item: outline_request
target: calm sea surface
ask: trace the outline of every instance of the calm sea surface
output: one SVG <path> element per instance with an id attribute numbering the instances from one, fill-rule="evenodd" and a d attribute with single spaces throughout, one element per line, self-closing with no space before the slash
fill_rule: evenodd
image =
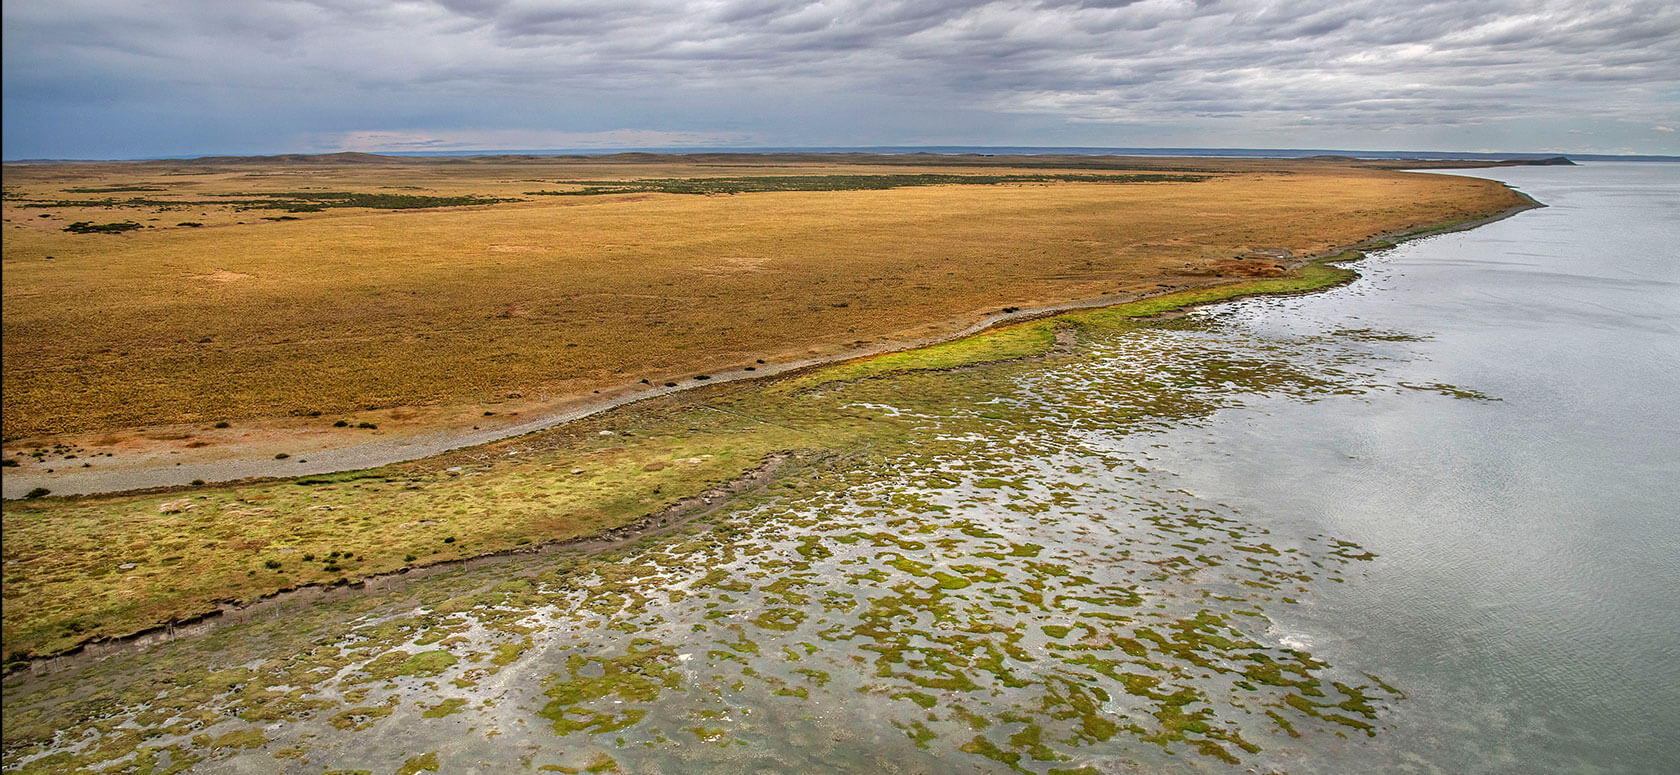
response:
<path id="1" fill-rule="evenodd" d="M 1510 169 L 1472 173 L 1506 182 L 1551 206 L 1474 230 L 1410 243 L 1365 261 L 1359 283 L 1325 295 L 1241 302 L 1202 314 L 1260 338 L 1291 339 L 1336 329 L 1399 332 L 1422 341 L 1370 341 L 1390 380 L 1419 387 L 1441 383 L 1498 400 L 1455 400 L 1427 390 L 1376 392 L 1305 403 L 1285 397 L 1252 399 L 1203 423 L 1146 439 L 1153 457 L 1192 493 L 1236 506 L 1258 523 L 1345 537 L 1380 555 L 1359 580 L 1325 586 L 1300 606 L 1269 613 L 1319 656 L 1382 676 L 1407 693 L 1369 753 L 1380 768 L 1454 772 L 1677 772 L 1680 763 L 1680 166 L 1597 163 L 1579 168 Z"/>

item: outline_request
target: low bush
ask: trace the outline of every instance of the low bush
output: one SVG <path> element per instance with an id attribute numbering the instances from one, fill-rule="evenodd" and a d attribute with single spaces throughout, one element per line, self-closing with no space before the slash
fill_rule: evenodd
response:
<path id="1" fill-rule="evenodd" d="M 131 221 L 125 221 L 103 224 L 95 224 L 91 222 L 82 221 L 73 223 L 63 228 L 62 231 L 78 234 L 90 234 L 99 233 L 112 234 L 135 230 L 143 228 L 141 224 Z"/>

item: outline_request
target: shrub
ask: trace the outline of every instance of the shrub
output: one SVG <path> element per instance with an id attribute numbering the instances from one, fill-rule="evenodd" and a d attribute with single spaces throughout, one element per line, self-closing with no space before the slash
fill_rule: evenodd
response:
<path id="1" fill-rule="evenodd" d="M 141 224 L 130 221 L 125 221 L 103 224 L 95 224 L 84 221 L 73 223 L 65 227 L 62 231 L 78 234 L 87 234 L 100 233 L 115 234 L 142 228 Z"/>
<path id="2" fill-rule="evenodd" d="M 130 192 L 155 192 L 167 190 L 160 186 L 137 185 L 121 185 L 119 186 L 95 187 L 83 187 L 65 188 L 64 191 L 68 193 L 107 193 Z"/>
<path id="3" fill-rule="evenodd" d="M 355 426 L 360 429 L 376 429 L 378 428 L 377 424 L 372 423 L 368 422 L 360 422 Z"/>
<path id="4" fill-rule="evenodd" d="M 226 421 L 219 421 L 214 424 L 214 428 L 222 429 L 229 428 L 231 424 Z"/>
<path id="5" fill-rule="evenodd" d="M 281 561 L 271 559 L 264 562 L 264 566 L 269 569 L 277 569 L 281 567 Z"/>
<path id="6" fill-rule="evenodd" d="M 333 427 L 346 427 L 349 425 L 348 421 L 340 419 L 332 423 Z"/>
<path id="7" fill-rule="evenodd" d="M 31 499 L 42 497 L 47 495 L 51 492 L 49 489 L 42 487 L 36 487 L 29 491 L 24 498 Z"/>

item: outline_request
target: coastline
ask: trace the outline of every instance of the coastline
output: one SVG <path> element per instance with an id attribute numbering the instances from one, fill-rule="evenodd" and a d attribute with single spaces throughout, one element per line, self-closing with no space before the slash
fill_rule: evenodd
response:
<path id="1" fill-rule="evenodd" d="M 297 460 L 247 455 L 187 464 L 164 461 L 127 468 L 83 468 L 51 473 L 8 470 L 0 485 L 0 500 L 19 500 L 40 487 L 54 496 L 83 496 L 169 492 L 207 485 L 226 485 L 344 473 L 421 460 L 441 454 L 529 435 L 591 418 L 619 408 L 714 385 L 730 384 L 751 385 L 796 375 L 819 368 L 887 355 L 901 354 L 965 339 L 991 330 L 1071 312 L 1106 308 L 1196 292 L 1237 287 L 1261 281 L 1254 278 L 1233 281 L 1180 284 L 1150 293 L 1106 295 L 986 315 L 964 329 L 938 336 L 851 349 L 824 357 L 715 372 L 705 380 L 685 379 L 673 387 L 625 385 L 606 391 L 611 397 L 557 402 L 565 408 L 499 427 L 466 431 L 448 428 L 404 436 L 299 452 Z M 1293 259 L 1287 268 L 1293 273 L 1310 264 L 1357 259 L 1339 257 L 1429 236 L 1470 229 L 1545 205 L 1513 189 L 1526 203 L 1480 218 L 1403 231 L 1384 232 L 1348 245 Z M 1239 292 L 1204 301 L 1188 301 L 1173 308 L 1185 308 L 1250 296 Z"/>
<path id="2" fill-rule="evenodd" d="M 747 472 L 678 502 L 691 505 L 696 498 L 705 501 L 706 509 L 691 515 L 674 506 L 652 512 L 618 527 L 564 539 L 554 539 L 528 546 L 512 547 L 421 565 L 359 575 L 355 581 L 314 582 L 284 587 L 245 602 L 218 600 L 215 608 L 122 635 L 89 637 L 69 647 L 16 660 L 7 666 L 7 673 L 52 671 L 94 659 L 130 648 L 144 648 L 158 642 L 200 635 L 244 619 L 254 608 L 272 608 L 288 600 L 318 596 L 342 587 L 352 590 L 376 588 L 408 578 L 421 578 L 441 570 L 528 553 L 580 548 L 587 553 L 591 545 L 628 532 L 629 541 L 664 529 L 646 529 L 683 512 L 682 523 L 727 505 L 751 485 L 773 476 L 773 466 L 767 474 L 766 462 L 789 453 L 783 448 Z M 1343 269 L 1343 273 L 1304 290 L 1277 291 L 1255 288 L 1264 281 L 1228 283 L 1189 290 L 1180 289 L 1123 300 L 1093 299 L 1002 315 L 961 336 L 941 340 L 947 343 L 971 338 L 977 333 L 1081 310 L 1092 310 L 1155 301 L 1127 317 L 1148 318 L 1188 308 L 1253 296 L 1309 293 L 1343 285 L 1359 275 Z M 1382 249 L 1402 241 L 1473 228 L 1544 205 L 1524 196 L 1528 203 L 1484 217 L 1398 233 L 1380 234 L 1353 245 L 1297 259 L 1291 268 L 1298 271 L 1312 264 L 1326 265 L 1359 259 L 1365 250 Z M 855 357 L 787 368 L 774 374 L 743 375 L 734 381 L 758 380 L 762 383 L 860 358 Z M 543 418 L 554 425 L 591 415 L 572 418 Z M 595 414 L 633 402 L 624 401 L 589 413 Z M 932 345 L 896 350 L 903 355 Z M 181 488 L 158 488 L 155 492 L 172 492 Z M 664 390 L 657 395 L 669 395 L 683 390 Z M 982 359 L 978 363 L 995 363 L 994 359 Z"/>

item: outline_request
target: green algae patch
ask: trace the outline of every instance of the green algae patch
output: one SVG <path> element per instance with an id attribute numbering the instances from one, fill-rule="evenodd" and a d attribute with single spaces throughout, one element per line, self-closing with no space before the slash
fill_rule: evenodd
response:
<path id="1" fill-rule="evenodd" d="M 1025 750 L 1032 759 L 1040 761 L 1056 761 L 1062 758 L 1053 750 L 1045 745 L 1042 740 L 1043 728 L 1037 724 L 1029 724 L 1012 735 L 1007 739 L 1011 747 L 1020 750 Z"/>
<path id="2" fill-rule="evenodd" d="M 610 773 L 622 773 L 623 769 L 614 758 L 602 753 L 594 756 L 590 763 L 584 768 L 582 772 L 599 774 Z"/>
<path id="3" fill-rule="evenodd" d="M 901 725 L 905 730 L 905 734 L 917 747 L 926 750 L 930 748 L 929 743 L 938 738 L 938 734 L 927 728 L 921 721 L 913 721 L 906 725 Z"/>
<path id="4" fill-rule="evenodd" d="M 366 665 L 364 669 L 374 680 L 387 680 L 399 676 L 422 677 L 435 677 L 459 662 L 458 658 L 446 651 L 436 650 L 412 654 L 402 651 L 387 652 Z"/>
<path id="5" fill-rule="evenodd" d="M 382 719 L 391 715 L 395 709 L 396 703 L 394 698 L 391 702 L 381 705 L 354 707 L 341 712 L 331 717 L 328 722 L 340 730 L 359 731 L 369 728 Z"/>
<path id="6" fill-rule="evenodd" d="M 258 748 L 270 741 L 260 730 L 252 729 L 230 731 L 222 735 L 211 742 L 208 748 L 213 751 L 220 751 L 226 749 L 251 749 Z"/>
<path id="7" fill-rule="evenodd" d="M 433 751 L 422 756 L 418 756 L 407 759 L 403 765 L 397 769 L 395 775 L 416 775 L 421 772 L 437 772 L 440 767 L 437 752 Z"/>
<path id="8" fill-rule="evenodd" d="M 443 718 L 460 712 L 468 702 L 465 698 L 449 698 L 433 706 L 426 708 L 421 715 L 425 718 Z"/>
<path id="9" fill-rule="evenodd" d="M 892 695 L 892 699 L 908 699 L 923 708 L 930 709 L 934 707 L 937 703 L 937 699 L 932 695 L 920 692 L 904 692 Z"/>
<path id="10" fill-rule="evenodd" d="M 958 748 L 963 752 L 987 758 L 1005 765 L 1016 772 L 1030 772 L 1018 765 L 1022 758 L 1020 753 L 1001 748 L 983 736 L 976 736 L 969 741 L 963 744 Z"/>
<path id="11" fill-rule="evenodd" d="M 491 660 L 492 664 L 499 667 L 504 667 L 518 660 L 532 645 L 529 637 L 518 643 L 511 643 L 495 644 L 495 653 Z"/>
<path id="12" fill-rule="evenodd" d="M 618 657 L 609 658 L 574 655 L 568 658 L 566 673 L 554 675 L 549 679 L 545 693 L 551 699 L 538 714 L 552 721 L 555 732 L 562 735 L 578 732 L 601 733 L 624 729 L 640 721 L 646 714 L 644 710 L 633 708 L 625 710 L 592 707 L 594 701 L 611 698 L 620 702 L 645 703 L 658 699 L 662 691 L 680 686 L 680 677 L 672 667 L 676 657 L 670 647 L 657 645 L 637 649 Z"/>
<path id="13" fill-rule="evenodd" d="M 781 631 L 791 631 L 797 629 L 799 625 L 808 616 L 805 612 L 799 609 L 783 607 L 768 609 L 753 619 L 754 625 L 767 629 Z"/>

